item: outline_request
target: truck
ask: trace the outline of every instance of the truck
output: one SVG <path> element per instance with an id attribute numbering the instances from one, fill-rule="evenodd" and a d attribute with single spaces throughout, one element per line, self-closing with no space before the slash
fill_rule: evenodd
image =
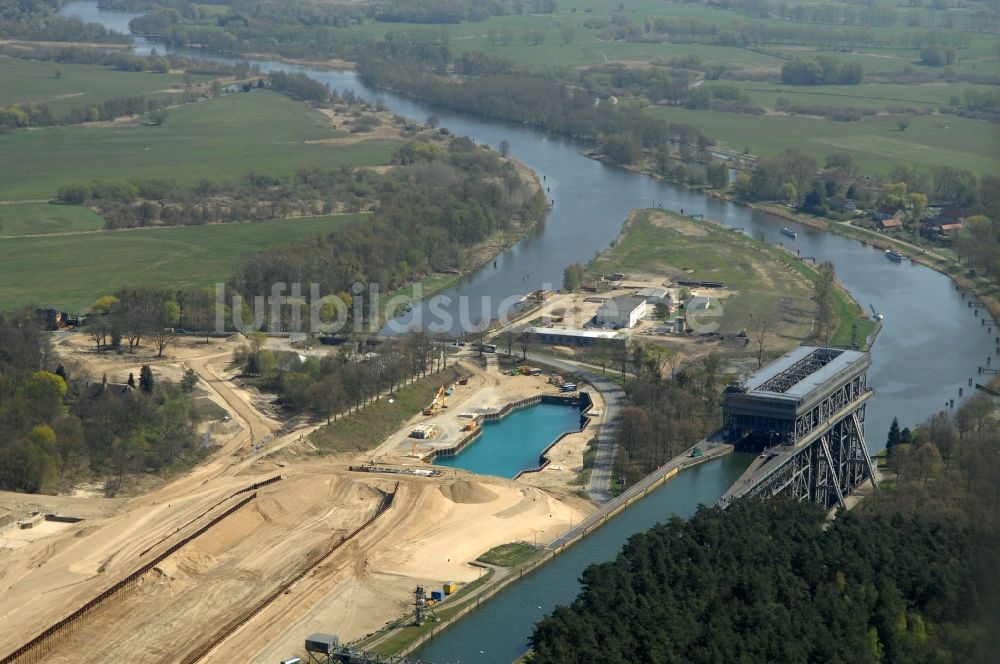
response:
<path id="1" fill-rule="evenodd" d="M 577 386 L 573 383 L 564 383 L 559 390 L 562 392 L 573 392 L 577 391 Z"/>

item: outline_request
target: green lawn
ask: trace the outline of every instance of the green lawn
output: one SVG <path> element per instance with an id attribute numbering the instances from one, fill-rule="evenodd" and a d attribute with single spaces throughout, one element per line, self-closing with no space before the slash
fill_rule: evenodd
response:
<path id="1" fill-rule="evenodd" d="M 798 262 L 781 250 L 711 224 L 660 210 L 637 212 L 623 240 L 593 261 L 587 268 L 593 273 L 622 272 L 664 275 L 671 280 L 681 278 L 720 281 L 734 293 L 720 300 L 710 290 L 700 294 L 709 295 L 717 306 L 710 311 L 690 314 L 691 326 L 717 324 L 719 332 L 734 334 L 764 319 L 772 321 L 775 333 L 788 340 L 801 341 L 811 333 L 815 307 L 812 301 L 812 289 L 805 280 L 792 278 L 799 272 L 791 263 Z"/>
<path id="2" fill-rule="evenodd" d="M 668 122 L 691 124 L 728 147 L 741 151 L 747 147 L 752 154 L 767 156 L 778 154 L 788 148 L 794 147 L 811 154 L 822 164 L 826 156 L 832 152 L 845 151 L 855 155 L 864 173 L 871 175 L 885 175 L 897 162 L 906 161 L 929 170 L 935 166 L 946 165 L 969 169 L 981 175 L 995 173 L 1000 163 L 1000 131 L 995 124 L 953 116 L 910 116 L 911 123 L 904 133 L 898 130 L 896 116 L 876 116 L 849 123 L 806 117 L 766 115 L 758 116 L 677 108 L 654 107 L 647 112 Z"/>
<path id="3" fill-rule="evenodd" d="M 0 311 L 30 304 L 57 308 L 73 312 L 86 309 L 99 297 L 123 286 L 158 285 L 169 287 L 210 287 L 227 279 L 238 259 L 271 246 L 289 243 L 331 231 L 344 224 L 361 219 L 363 214 L 278 221 L 115 231 L 60 237 L 22 237 L 0 240 Z"/>
<path id="4" fill-rule="evenodd" d="M 661 210 L 637 212 L 623 240 L 590 263 L 587 269 L 593 274 L 617 271 L 663 275 L 672 279 L 680 277 L 724 282 L 726 289 L 737 293 L 720 299 L 712 317 L 703 313 L 692 317 L 692 321 L 702 324 L 717 323 L 719 332 L 732 334 L 744 329 L 753 329 L 759 320 L 770 320 L 772 334 L 779 339 L 778 346 L 796 345 L 811 334 L 816 310 L 812 284 L 819 278 L 816 270 L 784 250 L 712 224 Z M 847 293 L 837 289 L 833 304 L 838 326 L 831 336 L 831 345 L 845 346 L 851 343 L 852 330 L 857 324 L 857 341 L 863 344 L 875 323 L 863 317 L 863 312 Z M 704 291 L 714 299 L 712 291 Z"/>
<path id="5" fill-rule="evenodd" d="M 230 95 L 172 109 L 162 127 L 133 124 L 83 127 L 57 127 L 16 132 L 0 138 L 0 200 L 26 200 L 50 198 L 62 184 L 99 179 L 122 179 L 136 176 L 170 178 L 182 184 L 194 184 L 203 179 L 236 179 L 252 169 L 271 174 L 289 173 L 307 163 L 331 168 L 340 165 L 374 165 L 388 162 L 397 141 L 371 140 L 342 146 L 305 142 L 344 135 L 331 128 L 329 121 L 319 112 L 270 90 Z"/>
<path id="6" fill-rule="evenodd" d="M 56 205 L 45 203 L 0 204 L 0 238 L 28 235 L 90 231 L 102 229 L 104 223 L 100 216 L 88 207 Z"/>
<path id="7" fill-rule="evenodd" d="M 318 430 L 309 437 L 321 452 L 365 451 L 376 447 L 398 430 L 400 426 L 427 406 L 438 389 L 443 385 L 458 380 L 458 370 L 450 367 L 443 372 L 423 378 L 397 391 L 391 404 L 383 399 Z"/>
<path id="8" fill-rule="evenodd" d="M 125 72 L 97 65 L 63 64 L 49 61 L 31 60 L 0 56 L 0 106 L 23 102 L 34 102 L 45 103 L 59 115 L 73 108 L 83 108 L 99 104 L 111 98 L 138 96 L 148 97 L 180 92 L 183 88 L 183 75 L 146 72 Z M 210 81 L 212 76 L 192 76 L 194 82 Z M 61 75 L 56 77 L 57 69 Z"/>
<path id="9" fill-rule="evenodd" d="M 492 565 L 510 568 L 520 564 L 535 556 L 542 548 L 523 542 L 513 542 L 494 547 L 485 553 L 479 556 L 478 561 Z"/>

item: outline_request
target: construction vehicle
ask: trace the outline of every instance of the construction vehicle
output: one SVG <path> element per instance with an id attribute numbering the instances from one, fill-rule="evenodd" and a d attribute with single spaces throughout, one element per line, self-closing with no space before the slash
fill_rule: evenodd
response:
<path id="1" fill-rule="evenodd" d="M 703 456 L 703 452 L 701 448 L 697 446 L 692 449 L 690 456 L 692 458 L 697 458 Z"/>
<path id="2" fill-rule="evenodd" d="M 462 429 L 464 431 L 473 431 L 477 429 L 479 425 L 477 420 L 473 419 L 468 421 L 463 424 Z"/>
<path id="3" fill-rule="evenodd" d="M 434 415 L 441 406 L 442 408 L 445 391 L 445 387 L 441 386 L 435 395 L 430 405 L 423 410 L 423 415 Z"/>

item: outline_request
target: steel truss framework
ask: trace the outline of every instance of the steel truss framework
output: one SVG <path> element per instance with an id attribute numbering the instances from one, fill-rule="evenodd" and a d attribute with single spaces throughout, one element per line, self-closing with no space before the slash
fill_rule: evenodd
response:
<path id="1" fill-rule="evenodd" d="M 429 664 L 431 663 L 410 657 L 391 655 L 383 655 L 345 646 L 339 646 L 328 654 L 308 652 L 310 664 Z"/>
<path id="2" fill-rule="evenodd" d="M 761 385 L 759 390 L 776 393 L 784 393 L 793 386 L 820 369 L 840 355 L 842 350 L 828 348 L 818 348 L 811 353 Z"/>
<path id="3" fill-rule="evenodd" d="M 829 509 L 837 505 L 844 506 L 844 498 L 865 481 L 872 481 L 874 487 L 874 471 L 864 438 L 865 404 L 861 404 L 832 422 L 809 444 L 789 455 L 787 459 L 771 472 L 741 494 L 745 496 L 769 497 L 781 494 L 793 496 L 801 500 L 811 500 Z"/>

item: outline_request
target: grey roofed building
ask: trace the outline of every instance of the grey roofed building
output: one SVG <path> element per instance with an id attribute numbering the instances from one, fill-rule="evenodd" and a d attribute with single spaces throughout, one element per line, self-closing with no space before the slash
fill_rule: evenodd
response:
<path id="1" fill-rule="evenodd" d="M 595 316 L 595 323 L 600 326 L 611 326 L 619 328 L 631 328 L 646 315 L 647 303 L 645 299 L 629 296 L 620 296 L 611 299 L 604 303 L 598 310 Z"/>

